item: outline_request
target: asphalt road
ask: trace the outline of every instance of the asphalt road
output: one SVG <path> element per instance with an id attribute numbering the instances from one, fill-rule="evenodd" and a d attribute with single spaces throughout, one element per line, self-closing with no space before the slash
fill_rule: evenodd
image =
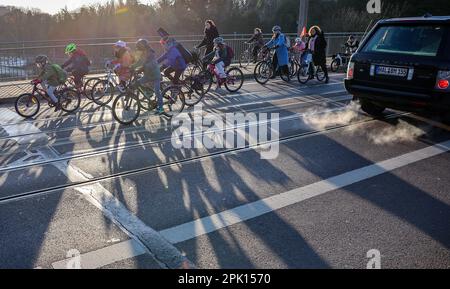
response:
<path id="1" fill-rule="evenodd" d="M 209 95 L 202 101 L 203 111 L 188 110 L 191 116 L 217 116 L 221 120 L 233 113 L 256 117 L 260 122 L 251 121 L 241 126 L 219 128 L 204 135 L 243 135 L 254 128 L 267 127 L 272 133 L 266 142 L 246 142 L 244 146 L 177 148 L 172 144 L 174 128 L 167 119 L 144 113 L 133 126 L 122 126 L 115 122 L 108 107 L 101 108 L 84 100 L 78 113 L 68 115 L 45 108 L 32 120 L 22 120 L 8 103 L 0 108 L 0 268 L 206 268 L 367 268 L 368 264 L 385 268 L 450 268 L 450 153 L 450 127 L 439 120 L 391 110 L 387 110 L 383 118 L 375 119 L 363 113 L 346 92 L 342 83 L 343 74 L 333 74 L 329 84 L 314 82 L 302 86 L 295 82 L 289 84 L 276 80 L 262 86 L 249 79 L 239 93 L 228 95 Z M 264 159 L 269 149 L 262 144 L 271 145 L 276 157 Z M 278 123 L 271 122 L 275 117 L 278 113 Z M 194 131 L 192 137 L 202 135 Z"/>

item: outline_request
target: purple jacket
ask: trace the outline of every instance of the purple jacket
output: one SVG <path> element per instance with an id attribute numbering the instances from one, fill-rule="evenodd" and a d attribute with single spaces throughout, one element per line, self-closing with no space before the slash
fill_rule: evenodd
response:
<path id="1" fill-rule="evenodd" d="M 164 54 L 158 59 L 158 63 L 162 63 L 164 65 L 172 68 L 176 70 L 180 70 L 184 71 L 186 69 L 187 65 L 184 59 L 179 51 L 176 47 L 177 46 L 172 46 L 169 51 Z"/>

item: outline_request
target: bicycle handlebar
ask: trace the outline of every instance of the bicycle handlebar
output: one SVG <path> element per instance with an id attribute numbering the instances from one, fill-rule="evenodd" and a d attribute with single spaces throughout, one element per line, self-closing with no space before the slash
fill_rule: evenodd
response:
<path id="1" fill-rule="evenodd" d="M 43 82 L 42 81 L 42 80 L 37 79 L 33 79 L 31 82 L 32 85 L 37 85 Z"/>

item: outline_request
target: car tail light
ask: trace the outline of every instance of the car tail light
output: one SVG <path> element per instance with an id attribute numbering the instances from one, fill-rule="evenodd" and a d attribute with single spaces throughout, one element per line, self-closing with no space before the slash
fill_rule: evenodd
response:
<path id="1" fill-rule="evenodd" d="M 347 72 L 347 79 L 349 80 L 353 79 L 354 75 L 354 73 L 355 63 L 353 62 L 349 62 Z"/>
<path id="2" fill-rule="evenodd" d="M 450 71 L 438 71 L 436 85 L 436 89 L 441 90 L 450 90 Z"/>

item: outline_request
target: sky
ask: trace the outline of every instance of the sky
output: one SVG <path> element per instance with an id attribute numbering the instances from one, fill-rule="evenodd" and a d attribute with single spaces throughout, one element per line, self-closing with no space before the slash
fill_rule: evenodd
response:
<path id="1" fill-rule="evenodd" d="M 74 10 L 84 5 L 87 5 L 99 3 L 105 3 L 110 0 L 40 0 L 36 1 L 36 0 L 32 1 L 28 0 L 0 0 L 0 6 L 16 6 L 26 8 L 37 8 L 43 11 L 48 13 L 53 14 L 57 13 L 58 11 L 66 6 L 70 10 Z M 156 0 L 141 0 L 140 3 L 150 3 Z"/>

